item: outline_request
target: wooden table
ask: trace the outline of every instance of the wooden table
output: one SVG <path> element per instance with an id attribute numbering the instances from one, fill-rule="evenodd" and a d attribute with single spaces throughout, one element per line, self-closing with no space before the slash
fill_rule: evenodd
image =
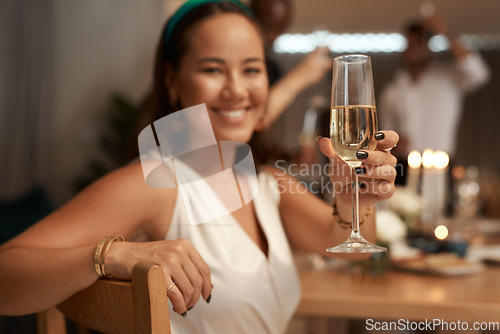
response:
<path id="1" fill-rule="evenodd" d="M 465 276 L 445 277 L 429 276 L 407 272 L 390 270 L 382 277 L 363 281 L 354 279 L 349 271 L 321 270 L 315 270 L 309 262 L 303 260 L 298 262 L 298 269 L 302 287 L 302 298 L 296 314 L 301 315 L 340 317 L 350 318 L 395 320 L 400 319 L 422 320 L 441 319 L 452 321 L 483 322 L 500 322 L 500 267 L 487 267 L 484 272 Z"/>

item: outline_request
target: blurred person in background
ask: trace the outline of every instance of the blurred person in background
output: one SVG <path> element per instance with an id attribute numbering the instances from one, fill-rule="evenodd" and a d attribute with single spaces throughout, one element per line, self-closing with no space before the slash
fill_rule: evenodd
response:
<path id="1" fill-rule="evenodd" d="M 304 57 L 302 61 L 294 68 L 286 74 L 282 73 L 277 62 L 272 55 L 272 49 L 274 41 L 286 30 L 291 20 L 293 13 L 292 5 L 290 0 L 252 0 L 250 4 L 251 10 L 263 32 L 266 51 L 266 64 L 270 87 L 270 93 L 268 111 L 264 119 L 262 126 L 267 129 L 285 110 L 303 90 L 318 83 L 328 71 L 332 69 L 332 60 L 329 56 L 329 51 L 328 47 L 319 47 Z"/>
<path id="2" fill-rule="evenodd" d="M 422 152 L 426 149 L 441 150 L 447 153 L 452 159 L 456 148 L 456 137 L 463 106 L 463 100 L 466 94 L 477 89 L 486 83 L 489 77 L 489 70 L 486 64 L 478 53 L 468 50 L 451 32 L 445 21 L 437 13 L 429 13 L 421 22 L 411 23 L 406 28 L 407 47 L 402 56 L 404 68 L 397 72 L 393 80 L 385 87 L 380 100 L 380 117 L 382 128 L 394 128 L 400 133 L 400 140 L 397 147 L 393 151 L 402 164 L 406 164 L 406 157 L 411 150 Z M 428 42 L 432 35 L 442 35 L 448 38 L 453 61 L 445 62 L 435 60 L 432 52 L 429 48 Z"/>

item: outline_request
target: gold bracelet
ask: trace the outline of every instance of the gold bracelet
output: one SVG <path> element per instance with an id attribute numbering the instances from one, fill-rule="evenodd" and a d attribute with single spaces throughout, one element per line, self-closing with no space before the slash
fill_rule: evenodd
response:
<path id="1" fill-rule="evenodd" d="M 99 277 L 103 277 L 100 264 L 100 258 L 102 253 L 102 249 L 104 244 L 107 239 L 107 237 L 105 237 L 101 239 L 96 248 L 95 254 L 94 257 L 94 266 L 95 270 Z"/>
<path id="2" fill-rule="evenodd" d="M 99 277 L 105 277 L 110 278 L 111 276 L 106 274 L 105 269 L 105 261 L 107 253 L 112 243 L 116 241 L 125 241 L 125 239 L 121 234 L 116 236 L 106 236 L 102 238 L 97 247 L 95 252 L 94 259 L 94 267 Z"/>
<path id="3" fill-rule="evenodd" d="M 335 220 L 342 229 L 348 229 L 352 227 L 352 222 L 349 222 L 342 220 L 338 214 L 338 213 L 336 205 L 336 201 L 334 197 L 332 208 L 333 206 L 333 210 L 332 214 Z M 374 207 L 373 206 L 369 206 L 366 210 L 364 216 L 360 219 L 359 224 L 360 225 L 364 224 L 363 223 L 370 214 L 374 211 Z"/>

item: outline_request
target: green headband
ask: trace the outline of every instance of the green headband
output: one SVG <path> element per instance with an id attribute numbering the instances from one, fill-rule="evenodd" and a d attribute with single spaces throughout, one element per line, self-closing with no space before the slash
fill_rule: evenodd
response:
<path id="1" fill-rule="evenodd" d="M 174 13 L 167 24 L 163 37 L 163 46 L 168 45 L 172 37 L 173 32 L 178 23 L 191 11 L 201 5 L 208 3 L 229 2 L 237 5 L 241 8 L 248 14 L 252 16 L 251 10 L 244 4 L 237 0 L 188 0 Z M 166 61 L 166 52 L 163 52 L 163 61 Z"/>

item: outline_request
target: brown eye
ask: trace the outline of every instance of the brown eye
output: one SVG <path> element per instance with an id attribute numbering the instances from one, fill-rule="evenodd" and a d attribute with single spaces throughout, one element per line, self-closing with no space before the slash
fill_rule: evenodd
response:
<path id="1" fill-rule="evenodd" d="M 211 68 L 205 68 L 201 70 L 203 73 L 216 74 L 222 73 L 222 70 L 219 68 L 213 67 L 209 67 Z"/>
<path id="2" fill-rule="evenodd" d="M 259 68 L 247 68 L 246 70 L 245 68 L 245 73 L 248 74 L 255 74 L 260 73 L 263 71 Z"/>

